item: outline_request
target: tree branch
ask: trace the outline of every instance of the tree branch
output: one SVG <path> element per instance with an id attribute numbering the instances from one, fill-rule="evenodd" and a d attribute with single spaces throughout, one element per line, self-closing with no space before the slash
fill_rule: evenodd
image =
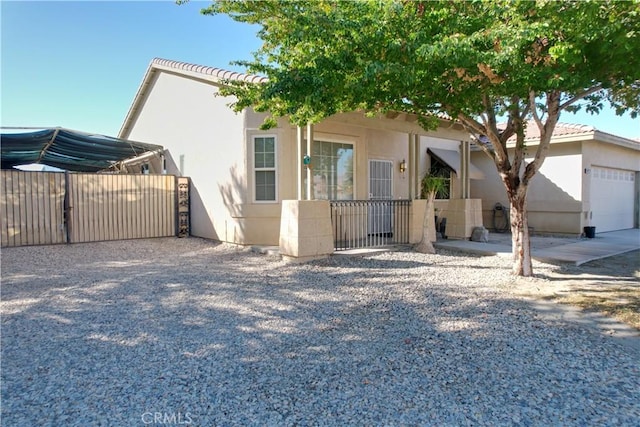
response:
<path id="1" fill-rule="evenodd" d="M 546 94 L 548 118 L 544 124 L 539 120 L 540 136 L 540 141 L 533 161 L 527 165 L 523 178 L 523 184 L 528 185 L 529 180 L 532 178 L 539 169 L 547 155 L 550 145 L 550 141 L 561 111 L 560 106 L 561 93 L 558 91 L 553 91 Z"/>
<path id="2" fill-rule="evenodd" d="M 603 89 L 602 84 L 599 84 L 586 90 L 576 95 L 563 104 L 559 105 L 559 110 L 563 110 L 574 103 L 586 97 Z"/>
<path id="3" fill-rule="evenodd" d="M 524 137 L 525 125 L 521 115 L 519 107 L 520 105 L 520 99 L 517 97 L 512 97 L 513 108 L 509 115 L 509 122 L 512 126 L 511 133 L 516 135 L 516 140 L 512 162 L 510 169 L 510 174 L 513 176 L 519 176 L 521 166 L 524 160 L 525 150 Z"/>
<path id="4" fill-rule="evenodd" d="M 490 129 L 494 134 L 499 135 L 497 127 L 497 123 L 494 109 L 493 104 L 485 92 L 483 95 L 483 102 L 485 110 L 487 114 L 488 122 Z"/>
<path id="5" fill-rule="evenodd" d="M 532 116 L 536 124 L 542 133 L 543 126 L 544 126 L 537 112 L 536 104 L 535 100 L 536 96 L 535 91 L 534 92 L 533 90 L 529 92 L 529 107 L 531 110 Z"/>
<path id="6" fill-rule="evenodd" d="M 497 123 L 493 104 L 486 93 L 483 96 L 483 103 L 487 117 L 487 121 L 485 125 L 486 131 L 486 135 L 491 141 L 493 145 L 495 154 L 494 160 L 499 171 L 507 171 L 510 167 L 508 153 L 506 147 L 506 141 L 503 141 L 497 128 Z"/>
<path id="7" fill-rule="evenodd" d="M 501 142 L 495 125 L 491 129 L 491 118 L 481 114 L 484 124 L 484 126 L 472 118 L 462 113 L 459 113 L 458 118 L 463 125 L 467 125 L 467 130 L 473 130 L 477 135 L 487 137 L 491 144 L 493 151 L 481 143 L 479 146 L 495 163 L 499 170 L 508 169 L 508 155 L 506 149 L 506 145 Z M 494 122 L 495 124 L 495 117 L 492 112 L 486 111 L 486 115 L 494 117 Z"/>
<path id="8" fill-rule="evenodd" d="M 531 107 L 528 102 L 527 104 L 520 115 L 520 120 L 525 121 L 526 118 L 529 113 Z"/>
<path id="9" fill-rule="evenodd" d="M 480 123 L 476 120 L 462 113 L 458 113 L 458 118 L 462 124 L 467 126 L 467 130 L 471 130 L 475 133 L 479 135 L 486 135 L 486 131 Z"/>
<path id="10" fill-rule="evenodd" d="M 458 115 L 458 119 L 465 129 L 470 133 L 476 136 L 477 144 L 483 151 L 486 154 L 495 162 L 495 152 L 491 151 L 488 144 L 482 141 L 480 137 L 485 136 L 487 132 L 479 122 L 464 114 L 460 113 Z"/>

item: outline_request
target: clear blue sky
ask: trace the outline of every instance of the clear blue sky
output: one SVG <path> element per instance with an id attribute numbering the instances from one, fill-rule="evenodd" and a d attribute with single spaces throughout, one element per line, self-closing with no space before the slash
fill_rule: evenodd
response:
<path id="1" fill-rule="evenodd" d="M 89 1 L 69 2 L 45 1 L 41 2 L 25 1 L 10 2 L 2 0 L 0 4 L 1 24 L 1 104 L 0 117 L 2 126 L 59 126 L 116 137 L 150 61 L 155 57 L 243 71 L 229 64 L 232 60 L 248 59 L 261 44 L 255 35 L 257 28 L 235 22 L 225 16 L 203 16 L 198 11 L 209 2 L 195 1 L 179 6 L 172 1 L 104 2 Z M 599 116 L 563 114 L 560 121 L 591 125 L 602 131 L 631 138 L 640 138 L 640 120 L 605 112 Z"/>

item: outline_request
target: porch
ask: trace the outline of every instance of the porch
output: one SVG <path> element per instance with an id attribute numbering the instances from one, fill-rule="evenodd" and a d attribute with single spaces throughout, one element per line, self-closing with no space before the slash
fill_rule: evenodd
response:
<path id="1" fill-rule="evenodd" d="M 437 239 L 433 225 L 434 213 L 423 198 L 412 200 L 367 200 L 345 201 L 311 200 L 284 200 L 282 206 L 279 251 L 285 259 L 303 261 L 326 257 L 335 252 L 363 248 L 376 248 L 401 245 L 414 245 L 426 238 L 433 242 Z M 439 204 L 439 213 L 447 216 L 447 234 L 450 239 L 467 239 L 474 227 L 482 223 L 482 208 L 480 199 L 458 199 Z"/>
<path id="2" fill-rule="evenodd" d="M 423 175 L 433 172 L 436 157 L 441 168 L 447 168 L 450 185 L 446 200 L 438 201 L 439 216 L 447 219 L 447 235 L 452 238 L 464 239 L 471 235 L 471 230 L 482 223 L 480 200 L 470 198 L 470 179 L 474 179 L 469 163 L 470 142 L 468 136 L 457 130 L 441 128 L 435 133 L 418 129 L 407 117 L 401 120 L 394 116 L 358 122 L 353 115 L 342 115 L 319 124 L 295 128 L 293 145 L 297 153 L 287 159 L 295 162 L 292 180 L 296 200 L 282 200 L 279 246 L 284 257 L 299 260 L 325 257 L 336 251 L 402 245 L 415 245 L 426 238 L 435 242 L 435 234 L 433 205 L 427 213 L 427 201 L 421 198 L 421 183 Z"/>

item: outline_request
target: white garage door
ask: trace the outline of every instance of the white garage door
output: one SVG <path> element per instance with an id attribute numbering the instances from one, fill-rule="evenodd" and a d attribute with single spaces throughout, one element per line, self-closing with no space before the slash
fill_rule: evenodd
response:
<path id="1" fill-rule="evenodd" d="M 592 216 L 591 225 L 596 226 L 596 232 L 602 232 L 634 228 L 634 203 L 635 173 L 631 171 L 600 167 L 592 167 L 591 178 L 591 202 Z"/>

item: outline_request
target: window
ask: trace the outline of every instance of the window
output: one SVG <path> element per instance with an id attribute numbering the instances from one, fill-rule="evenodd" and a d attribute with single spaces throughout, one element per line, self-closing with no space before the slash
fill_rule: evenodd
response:
<path id="1" fill-rule="evenodd" d="M 442 177 L 447 179 L 448 183 L 444 188 L 436 193 L 436 199 L 449 199 L 450 197 L 451 171 L 450 167 L 436 157 L 432 155 L 431 158 L 430 175 L 438 177 Z"/>
<path id="2" fill-rule="evenodd" d="M 313 177 L 314 193 L 315 199 L 324 200 L 351 200 L 354 198 L 353 153 L 353 145 L 351 144 L 321 141 L 314 141 L 311 159 Z"/>
<path id="3" fill-rule="evenodd" d="M 254 137 L 254 171 L 255 201 L 276 201 L 276 162 L 275 137 Z"/>

